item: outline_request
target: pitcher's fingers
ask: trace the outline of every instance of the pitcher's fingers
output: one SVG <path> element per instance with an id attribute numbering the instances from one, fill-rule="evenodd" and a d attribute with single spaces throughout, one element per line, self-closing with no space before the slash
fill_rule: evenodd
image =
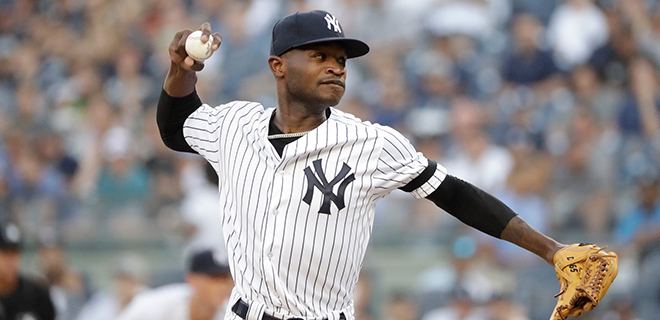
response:
<path id="1" fill-rule="evenodd" d="M 197 72 L 201 71 L 204 67 L 205 66 L 203 62 L 195 61 L 191 69 Z"/>
<path id="2" fill-rule="evenodd" d="M 218 49 L 221 44 L 222 38 L 220 34 L 220 33 L 217 32 L 212 34 L 213 40 L 212 47 L 211 47 L 213 51 L 216 51 Z"/>
<path id="3" fill-rule="evenodd" d="M 185 30 L 183 31 L 182 32 L 181 37 L 176 45 L 174 52 L 183 57 L 186 57 L 187 55 L 185 48 L 185 44 L 188 37 L 192 32 L 191 30 Z"/>
<path id="4" fill-rule="evenodd" d="M 185 47 L 185 41 L 190 33 L 193 31 L 187 29 L 176 33 L 170 45 L 170 49 L 176 54 L 180 56 L 186 56 Z M 181 44 L 183 42 L 184 46 L 182 48 Z"/>
<path id="5" fill-rule="evenodd" d="M 190 57 L 191 56 L 186 56 L 183 61 L 183 65 L 185 69 L 192 70 L 192 66 L 194 65 L 195 60 Z"/>
<path id="6" fill-rule="evenodd" d="M 208 41 L 209 37 L 211 34 L 211 27 L 209 22 L 205 22 L 200 26 L 199 30 L 203 31 L 202 32 L 202 35 L 200 39 L 203 43 L 206 43 Z"/>
<path id="7" fill-rule="evenodd" d="M 194 59 L 189 56 L 187 56 L 184 60 L 183 62 L 185 69 L 195 71 L 201 71 L 204 67 L 204 63 L 199 61 L 194 60 Z"/>

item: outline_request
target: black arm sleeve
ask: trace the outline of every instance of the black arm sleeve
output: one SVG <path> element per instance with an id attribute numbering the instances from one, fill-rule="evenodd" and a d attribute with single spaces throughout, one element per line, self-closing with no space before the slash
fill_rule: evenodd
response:
<path id="1" fill-rule="evenodd" d="M 464 223 L 496 238 L 500 238 L 503 231 L 510 220 L 517 214 L 503 203 L 491 195 L 471 184 L 448 174 L 441 184 L 434 192 L 427 196 L 427 199 L 433 201 L 436 205 L 457 218 Z"/>
<path id="2" fill-rule="evenodd" d="M 156 119 L 161 138 L 166 146 L 173 150 L 183 152 L 196 153 L 188 144 L 185 140 L 183 132 L 183 125 L 188 116 L 198 109 L 203 103 L 195 91 L 188 96 L 177 98 L 169 96 L 163 89 L 158 102 Z"/>

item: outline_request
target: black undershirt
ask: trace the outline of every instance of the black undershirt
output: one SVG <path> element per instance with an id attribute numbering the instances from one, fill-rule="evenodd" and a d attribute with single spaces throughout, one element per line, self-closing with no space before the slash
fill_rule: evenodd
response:
<path id="1" fill-rule="evenodd" d="M 283 154 L 284 147 L 288 144 L 295 141 L 301 137 L 292 137 L 290 138 L 286 138 L 268 139 L 273 146 L 281 157 Z M 275 125 L 272 118 L 269 125 L 268 135 L 280 134 L 284 133 Z"/>

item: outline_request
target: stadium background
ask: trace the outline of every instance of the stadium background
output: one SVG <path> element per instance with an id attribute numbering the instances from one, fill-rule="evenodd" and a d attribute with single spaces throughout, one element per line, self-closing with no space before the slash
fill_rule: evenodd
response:
<path id="1" fill-rule="evenodd" d="M 533 226 L 563 242 L 590 241 L 608 245 L 620 254 L 620 274 L 601 306 L 581 319 L 656 319 L 660 309 L 660 246 L 660 196 L 657 189 L 660 154 L 660 2 L 648 0 L 544 0 L 256 0 L 248 1 L 226 0 L 0 0 L 0 218 L 17 221 L 28 236 L 22 260 L 23 272 L 48 276 L 61 311 L 60 320 L 101 318 L 78 316 L 78 310 L 100 294 L 113 295 L 128 277 L 149 287 L 180 280 L 186 252 L 217 237 L 208 203 L 213 203 L 213 186 L 206 178 L 204 162 L 197 156 L 172 153 L 161 144 L 155 122 L 155 105 L 169 64 L 167 47 L 176 31 L 208 22 L 223 35 L 223 44 L 199 75 L 198 91 L 203 100 L 213 105 L 232 100 L 256 100 L 274 106 L 273 81 L 266 64 L 271 26 L 280 17 L 291 12 L 320 8 L 335 13 L 349 36 L 363 39 L 373 47 L 369 56 L 349 62 L 348 91 L 339 107 L 367 120 L 391 126 L 406 134 L 427 157 L 438 160 L 453 173 L 500 197 Z M 359 319 L 418 320 L 439 307 L 485 308 L 493 319 L 548 319 L 558 288 L 553 269 L 538 258 L 469 230 L 428 202 L 414 201 L 407 194 L 397 192 L 380 202 L 358 294 Z"/>

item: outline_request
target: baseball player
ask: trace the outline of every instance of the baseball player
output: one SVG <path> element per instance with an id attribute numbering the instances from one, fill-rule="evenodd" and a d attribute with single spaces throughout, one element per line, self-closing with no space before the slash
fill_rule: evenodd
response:
<path id="1" fill-rule="evenodd" d="M 15 223 L 3 221 L 0 224 L 0 320 L 30 319 L 43 320 L 52 320 L 56 319 L 56 312 L 51 297 L 48 284 L 45 280 L 40 281 L 31 277 L 26 276 L 19 273 L 20 257 L 20 251 L 22 244 L 22 233 Z"/>
<path id="2" fill-rule="evenodd" d="M 202 250 L 191 255 L 186 274 L 186 283 L 168 285 L 138 294 L 118 316 L 116 320 L 220 320 L 224 318 L 225 304 L 233 285 L 225 258 L 211 250 Z"/>
<path id="3" fill-rule="evenodd" d="M 204 64 L 186 55 L 184 45 L 190 30 L 177 32 L 169 48 L 171 64 L 157 108 L 157 120 L 163 142 L 173 150 L 200 154 L 213 166 L 219 177 L 220 210 L 231 272 L 235 283 L 225 319 L 267 320 L 288 319 L 354 320 L 353 294 L 372 229 L 376 201 L 398 188 L 417 198 L 426 198 L 467 224 L 492 236 L 509 241 L 536 254 L 550 263 L 563 245 L 533 229 L 503 203 L 472 185 L 448 174 L 445 168 L 416 151 L 409 141 L 392 128 L 363 121 L 336 108 L 344 93 L 347 74 L 346 60 L 368 54 L 369 46 L 360 40 L 345 37 L 343 28 L 335 16 L 325 11 L 292 13 L 274 25 L 268 64 L 276 82 L 277 104 L 276 108 L 266 108 L 257 102 L 235 101 L 213 107 L 202 103 L 195 90 L 197 72 Z M 221 35 L 214 32 L 212 49 L 216 51 L 221 42 Z M 211 33 L 209 24 L 204 22 L 202 41 L 206 41 Z"/>

